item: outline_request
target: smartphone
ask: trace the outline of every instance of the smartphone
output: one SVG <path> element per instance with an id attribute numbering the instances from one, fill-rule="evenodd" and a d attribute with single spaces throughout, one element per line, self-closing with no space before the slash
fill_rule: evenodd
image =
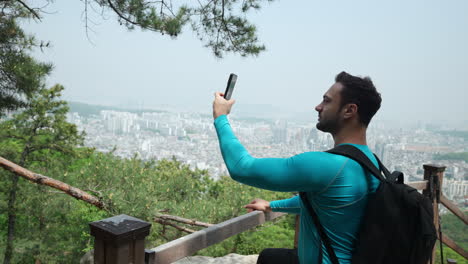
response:
<path id="1" fill-rule="evenodd" d="M 227 100 L 230 100 L 237 80 L 237 75 L 232 73 L 231 73 L 229 77 L 226 89 L 224 94 L 224 98 Z"/>

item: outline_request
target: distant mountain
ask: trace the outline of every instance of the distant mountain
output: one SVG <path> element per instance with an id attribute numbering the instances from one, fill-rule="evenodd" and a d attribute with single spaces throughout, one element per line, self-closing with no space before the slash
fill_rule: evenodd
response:
<path id="1" fill-rule="evenodd" d="M 277 119 L 300 121 L 304 121 L 309 122 L 313 120 L 317 115 L 315 111 L 305 112 L 299 111 L 295 109 L 283 107 L 279 107 L 267 104 L 240 104 L 234 106 L 232 113 L 238 116 L 243 118 L 258 119 L 264 119 L 279 120 Z"/>
<path id="2" fill-rule="evenodd" d="M 155 112 L 159 113 L 163 112 L 167 112 L 167 111 L 151 109 L 134 109 L 122 108 L 113 106 L 109 106 L 95 105 L 78 102 L 70 101 L 68 101 L 68 105 L 70 108 L 70 112 L 76 112 L 80 114 L 81 116 L 88 117 L 92 115 L 99 115 L 100 111 L 105 110 L 110 110 L 126 112 L 134 113 L 139 114 L 145 112 Z"/>
<path id="3" fill-rule="evenodd" d="M 238 104 L 240 105 L 235 105 L 232 111 L 232 115 L 237 119 L 249 122 L 272 122 L 277 119 L 312 122 L 316 115 L 315 111 L 310 113 L 298 112 L 291 109 L 282 108 L 266 104 L 261 105 L 247 104 Z M 158 113 L 169 112 L 196 112 L 202 115 L 202 116 L 211 117 L 211 111 L 206 111 L 206 108 L 200 109 L 195 108 L 190 110 L 182 107 L 168 106 L 162 106 L 158 108 L 165 110 L 153 109 L 135 109 L 122 107 L 97 105 L 71 101 L 67 101 L 70 108 L 70 112 L 76 112 L 85 117 L 88 117 L 92 115 L 99 115 L 100 111 L 107 110 L 119 111 L 140 114 L 144 112 L 154 112 Z"/>

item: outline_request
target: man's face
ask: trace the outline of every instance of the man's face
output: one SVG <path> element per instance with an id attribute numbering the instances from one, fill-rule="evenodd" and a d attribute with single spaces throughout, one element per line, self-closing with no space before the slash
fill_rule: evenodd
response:
<path id="1" fill-rule="evenodd" d="M 344 86 L 340 83 L 336 83 L 331 86 L 329 90 L 324 94 L 323 99 L 321 103 L 314 108 L 318 113 L 318 123 L 316 124 L 316 128 L 324 132 L 334 133 L 338 132 L 340 127 L 341 119 L 339 114 L 341 109 L 340 105 L 341 101 L 341 91 Z"/>

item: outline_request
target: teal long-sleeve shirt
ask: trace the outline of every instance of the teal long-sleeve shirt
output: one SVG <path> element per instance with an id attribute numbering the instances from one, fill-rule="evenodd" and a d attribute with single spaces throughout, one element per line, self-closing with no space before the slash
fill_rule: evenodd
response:
<path id="1" fill-rule="evenodd" d="M 307 152 L 288 158 L 253 158 L 235 136 L 225 114 L 216 118 L 214 123 L 218 137 L 222 155 L 231 176 L 236 181 L 252 186 L 273 191 L 290 192 L 306 192 L 309 200 L 331 240 L 332 245 L 341 264 L 350 264 L 358 229 L 366 206 L 368 193 L 375 191 L 379 184 L 378 180 L 365 170 L 355 161 L 346 157 L 323 152 Z M 289 199 L 273 201 L 269 203 L 273 211 L 292 213 L 300 215 L 300 230 L 298 244 L 298 256 L 301 264 L 313 264 L 317 262 L 318 258 L 319 237 L 312 219 L 298 196 Z M 366 145 L 354 145 L 366 154 L 377 167 L 377 162 L 371 151 Z M 323 254 L 323 264 L 331 263 L 325 248 Z"/>

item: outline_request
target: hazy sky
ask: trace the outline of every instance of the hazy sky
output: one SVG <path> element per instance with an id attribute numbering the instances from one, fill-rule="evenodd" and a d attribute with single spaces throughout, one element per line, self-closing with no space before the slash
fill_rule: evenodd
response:
<path id="1" fill-rule="evenodd" d="M 137 30 L 130 32 L 116 22 L 114 14 L 107 12 L 108 20 L 93 18 L 99 25 L 93 25 L 89 36 L 94 45 L 87 39 L 82 14 L 85 5 L 79 0 L 57 1 L 46 9 L 53 14 L 45 14 L 42 22 L 25 23 L 26 30 L 36 35 L 38 39 L 51 41 L 53 47 L 34 54 L 41 60 L 51 62 L 56 66 L 49 80 L 50 84 L 61 83 L 66 89 L 64 97 L 69 100 L 108 105 L 142 105 L 147 108 L 168 105 L 183 108 L 190 106 L 210 112 L 214 90 L 224 91 L 229 72 L 239 75 L 233 97 L 238 101 L 233 110 L 257 104 L 282 109 L 287 112 L 309 112 L 312 120 L 316 120 L 315 105 L 319 103 L 324 92 L 332 85 L 335 75 L 343 70 L 355 75 L 370 75 L 383 98 L 383 105 L 376 119 L 409 119 L 427 122 L 431 120 L 457 120 L 468 123 L 468 1 L 464 0 L 437 1 L 433 0 L 352 1 L 338 0 L 319 1 L 303 0 L 275 1 L 266 5 L 258 12 L 251 12 L 248 16 L 258 27 L 260 39 L 268 49 L 257 57 L 242 58 L 238 55 L 230 55 L 218 60 L 196 37 L 187 25 L 183 34 L 174 40 L 153 32 Z"/>

